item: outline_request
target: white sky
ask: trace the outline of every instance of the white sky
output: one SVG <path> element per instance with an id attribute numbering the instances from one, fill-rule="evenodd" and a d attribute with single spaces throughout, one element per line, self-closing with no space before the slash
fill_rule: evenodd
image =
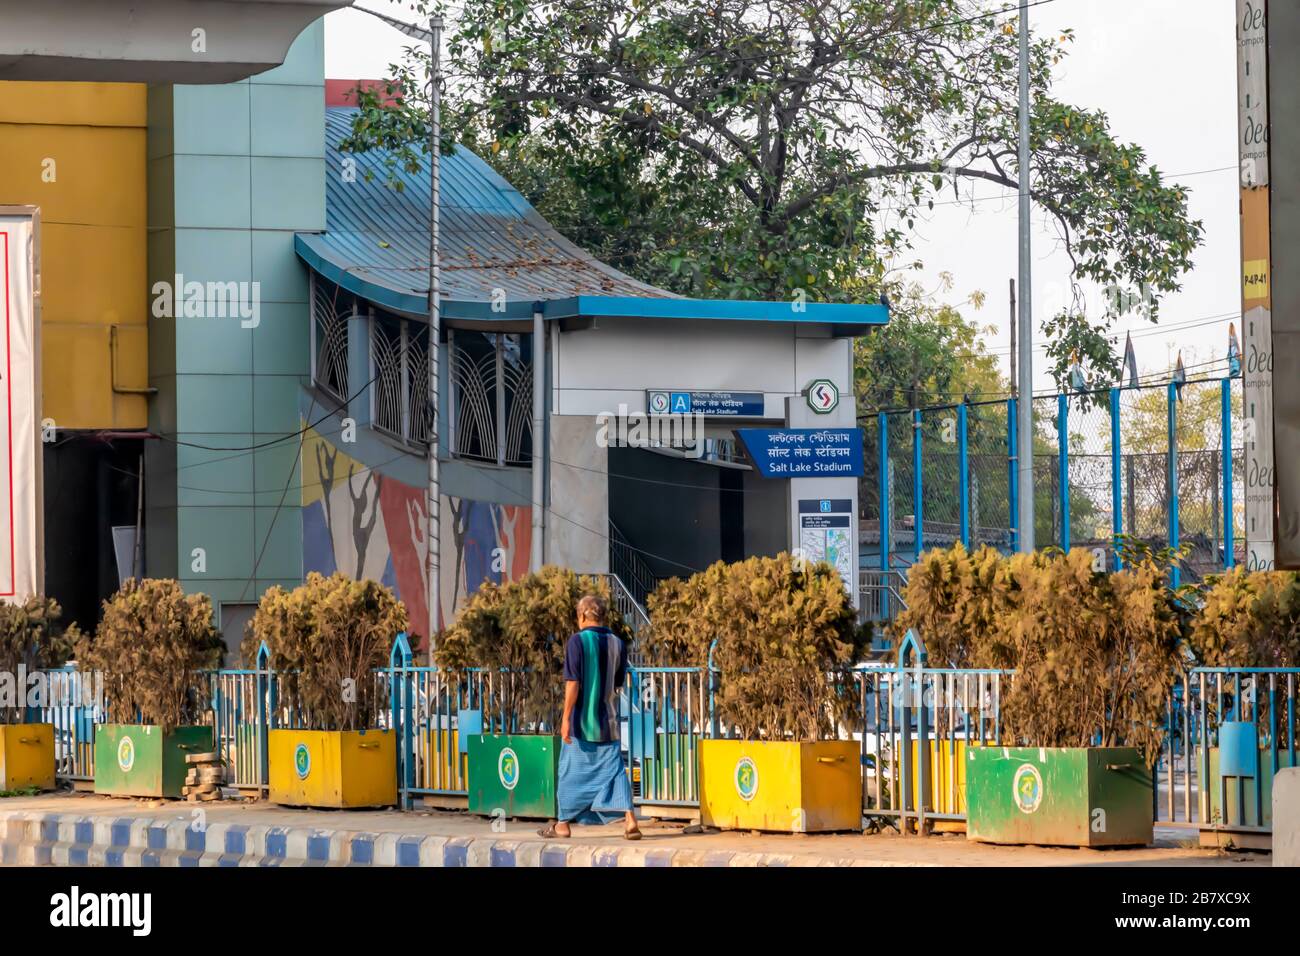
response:
<path id="1" fill-rule="evenodd" d="M 1188 367 L 1225 355 L 1228 322 L 1240 312 L 1239 234 L 1236 137 L 1236 74 L 1233 0 L 1055 0 L 1029 10 L 1035 32 L 1072 27 L 1076 35 L 1068 57 L 1059 68 L 1053 94 L 1067 103 L 1108 113 L 1115 137 L 1140 144 L 1157 167 L 1187 189 L 1192 217 L 1203 220 L 1206 235 L 1181 291 L 1164 299 L 1160 326 L 1131 322 L 1140 372 L 1157 372 L 1171 367 L 1179 348 Z M 979 202 L 941 205 L 917 224 L 914 255 L 926 265 L 918 279 L 927 290 L 938 290 L 941 272 L 951 273 L 954 288 L 940 297 L 955 304 L 982 290 L 988 298 L 981 312 L 965 306 L 966 317 L 997 329 L 985 339 L 987 348 L 998 353 L 1006 371 L 1009 315 L 1008 279 L 1017 276 L 1016 198 L 989 183 L 972 187 Z M 384 23 L 354 10 L 340 10 L 326 17 L 325 62 L 327 78 L 381 78 L 411 40 Z M 1043 213 L 1036 213 L 1033 243 L 1033 297 L 1036 322 L 1068 301 L 1068 261 Z M 360 0 L 360 5 L 410 20 L 409 9 L 395 0 Z M 1046 363 L 1041 353 L 1035 355 L 1035 389 L 1049 385 L 1042 371 Z"/>

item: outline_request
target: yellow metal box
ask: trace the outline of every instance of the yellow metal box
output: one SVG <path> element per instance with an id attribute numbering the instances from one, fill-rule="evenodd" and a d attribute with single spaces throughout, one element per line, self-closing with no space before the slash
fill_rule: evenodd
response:
<path id="1" fill-rule="evenodd" d="M 734 829 L 751 829 L 788 832 L 816 832 L 862 829 L 862 796 L 859 745 L 856 741 L 799 742 L 795 741 L 701 740 L 699 744 L 701 821 L 706 825 Z"/>
<path id="2" fill-rule="evenodd" d="M 54 727 L 50 723 L 32 723 L 27 724 L 0 725 L 0 790 L 18 790 L 33 787 L 44 790 L 55 789 Z"/>
<path id="3" fill-rule="evenodd" d="M 386 730 L 332 731 L 272 729 L 268 735 L 269 796 L 271 801 L 285 805 L 330 808 L 346 808 L 395 805 L 397 801 L 396 739 L 394 733 Z"/>

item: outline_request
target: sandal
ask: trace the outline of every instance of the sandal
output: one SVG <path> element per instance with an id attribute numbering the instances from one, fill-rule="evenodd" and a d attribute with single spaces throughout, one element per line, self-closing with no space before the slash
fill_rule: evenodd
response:
<path id="1" fill-rule="evenodd" d="M 539 836 L 545 839 L 566 839 L 572 834 L 561 834 L 557 831 L 555 822 L 552 822 L 536 831 Z"/>
<path id="2" fill-rule="evenodd" d="M 629 830 L 625 829 L 623 836 L 624 839 L 630 841 L 638 841 L 642 839 L 642 833 L 638 828 Z"/>

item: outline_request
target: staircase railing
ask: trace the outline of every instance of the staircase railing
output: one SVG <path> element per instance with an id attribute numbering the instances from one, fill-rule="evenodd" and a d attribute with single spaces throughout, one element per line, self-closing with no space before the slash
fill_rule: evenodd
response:
<path id="1" fill-rule="evenodd" d="M 644 606 L 649 594 L 658 586 L 658 579 L 637 549 L 633 547 L 626 537 L 611 520 L 609 527 L 610 572 L 620 579 L 634 601 L 640 606 Z"/>
<path id="2" fill-rule="evenodd" d="M 898 612 L 907 608 L 902 592 L 906 585 L 906 575 L 897 570 L 859 569 L 859 587 L 861 614 L 865 619 L 877 622 L 892 621 Z"/>

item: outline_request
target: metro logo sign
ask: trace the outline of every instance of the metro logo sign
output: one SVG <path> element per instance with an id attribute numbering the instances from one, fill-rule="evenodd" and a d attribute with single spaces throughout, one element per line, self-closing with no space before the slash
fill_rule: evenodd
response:
<path id="1" fill-rule="evenodd" d="M 808 406 L 814 412 L 818 414 L 827 414 L 834 410 L 839 404 L 839 391 L 833 382 L 826 379 L 820 379 L 812 382 L 808 387 L 805 393 Z"/>

